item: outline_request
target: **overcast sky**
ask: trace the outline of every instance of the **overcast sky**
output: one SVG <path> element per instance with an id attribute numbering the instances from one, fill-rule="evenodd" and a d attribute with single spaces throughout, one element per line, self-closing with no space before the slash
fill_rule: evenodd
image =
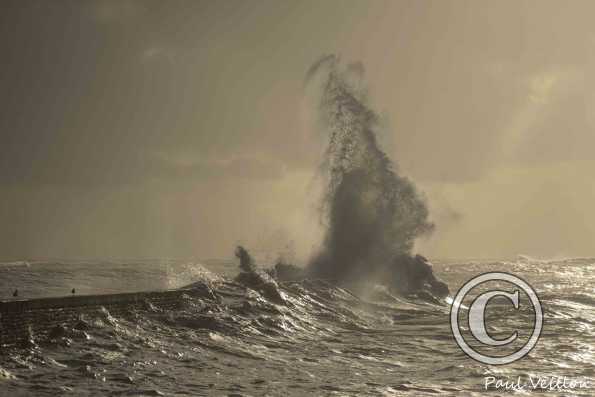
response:
<path id="1" fill-rule="evenodd" d="M 304 75 L 311 64 L 325 54 L 337 53 L 346 61 L 361 61 L 365 67 L 371 102 L 381 115 L 387 134 L 382 138 L 391 157 L 424 190 L 437 228 L 433 236 L 417 245 L 420 251 L 434 258 L 507 257 L 522 253 L 537 256 L 595 256 L 595 74 L 595 4 L 591 2 L 357 1 L 125 1 L 4 1 L 0 15 L 0 259 L 59 258 L 229 257 L 236 242 L 272 250 L 292 239 L 298 248 L 313 244 L 312 215 L 305 209 L 322 144 L 305 122 Z"/>

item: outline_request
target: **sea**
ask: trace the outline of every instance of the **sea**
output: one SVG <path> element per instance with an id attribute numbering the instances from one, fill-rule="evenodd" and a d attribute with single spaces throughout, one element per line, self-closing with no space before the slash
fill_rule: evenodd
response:
<path id="1" fill-rule="evenodd" d="M 197 282 L 208 284 L 220 299 L 216 302 L 188 296 L 179 310 L 162 310 L 153 306 L 144 311 L 117 316 L 104 308 L 84 316 L 85 329 L 70 327 L 62 337 L 21 346 L 0 346 L 0 396 L 440 396 L 505 396 L 510 395 L 595 396 L 595 258 L 538 259 L 523 256 L 506 260 L 432 260 L 435 274 L 450 286 L 450 296 L 439 301 L 395 294 L 375 284 L 365 293 L 357 293 L 324 280 L 306 280 L 278 283 L 283 302 L 272 302 L 262 294 L 233 280 L 239 269 L 233 260 L 192 261 L 164 259 L 128 261 L 21 261 L 0 264 L 0 301 L 70 295 L 73 287 L 77 295 L 175 289 Z M 491 365 L 476 361 L 463 352 L 453 337 L 450 320 L 452 298 L 464 283 L 482 273 L 504 271 L 524 279 L 538 294 L 544 318 L 540 339 L 528 355 L 507 365 Z M 486 312 L 488 332 L 505 335 L 519 329 L 519 336 L 535 325 L 535 310 L 516 310 L 509 301 L 494 302 Z M 463 317 L 471 301 L 460 305 Z M 521 306 L 528 304 L 526 297 L 521 297 Z"/>

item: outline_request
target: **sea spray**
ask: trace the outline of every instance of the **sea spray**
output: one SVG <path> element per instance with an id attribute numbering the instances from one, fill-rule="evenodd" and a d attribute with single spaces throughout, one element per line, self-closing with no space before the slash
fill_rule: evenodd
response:
<path id="1" fill-rule="evenodd" d="M 247 250 L 241 246 L 236 247 L 235 255 L 239 260 L 240 273 L 236 277 L 236 281 L 248 287 L 258 291 L 264 296 L 274 302 L 281 304 L 285 303 L 283 296 L 279 289 L 277 282 L 267 273 L 257 267 Z"/>
<path id="2" fill-rule="evenodd" d="M 321 169 L 326 178 L 327 185 L 321 208 L 322 218 L 326 231 L 321 251 L 314 257 L 309 266 L 309 273 L 314 276 L 335 280 L 353 285 L 361 285 L 368 282 L 381 282 L 400 292 L 412 292 L 426 287 L 442 295 L 448 292 L 446 285 L 437 281 L 432 273 L 431 267 L 425 258 L 411 255 L 415 239 L 432 231 L 435 226 L 429 221 L 427 205 L 410 180 L 400 175 L 395 165 L 380 147 L 377 137 L 379 116 L 367 105 L 363 66 L 359 64 L 343 65 L 338 57 L 331 55 L 323 58 L 312 66 L 307 75 L 308 84 L 319 90 L 317 107 L 322 128 L 328 136 L 328 143 Z"/>

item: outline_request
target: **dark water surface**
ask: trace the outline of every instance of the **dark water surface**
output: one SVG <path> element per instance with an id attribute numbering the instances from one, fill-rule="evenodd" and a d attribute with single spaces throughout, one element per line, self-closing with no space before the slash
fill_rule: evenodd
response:
<path id="1" fill-rule="evenodd" d="M 233 282 L 231 277 L 236 271 L 232 263 L 217 261 L 201 264 L 172 261 L 44 263 L 6 263 L 0 265 L 0 298 L 9 300 L 15 287 L 23 298 L 67 295 L 73 287 L 81 294 L 177 288 L 201 280 L 210 284 L 222 301 L 215 303 L 188 297 L 179 311 L 163 311 L 156 308 L 115 318 L 106 309 L 84 317 L 84 327 L 68 328 L 63 336 L 25 348 L 2 348 L 0 356 L 0 395 L 5 396 L 199 396 L 324 395 L 340 396 L 509 395 L 509 391 L 484 391 L 486 376 L 515 380 L 519 377 L 562 376 L 595 381 L 595 259 L 576 259 L 543 261 L 521 258 L 515 261 L 446 261 L 435 264 L 436 273 L 450 285 L 453 293 L 467 280 L 486 271 L 507 271 L 521 276 L 537 290 L 543 305 L 545 321 L 541 339 L 529 356 L 510 365 L 496 367 L 478 363 L 468 358 L 454 342 L 449 325 L 449 304 L 394 297 L 379 288 L 371 288 L 368 296 L 359 296 L 321 281 L 284 283 L 279 287 L 287 304 L 281 305 L 268 301 L 258 293 Z M 492 331 L 505 334 L 520 327 L 530 328 L 533 313 L 508 311 L 510 316 L 494 313 L 498 317 Z M 595 389 L 576 389 L 563 391 L 547 391 L 546 395 L 595 395 Z M 520 395 L 534 394 L 530 391 L 516 391 Z"/>

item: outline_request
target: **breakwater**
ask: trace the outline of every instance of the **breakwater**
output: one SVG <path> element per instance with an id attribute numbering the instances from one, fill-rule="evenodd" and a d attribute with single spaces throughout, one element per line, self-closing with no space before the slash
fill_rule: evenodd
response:
<path id="1" fill-rule="evenodd" d="M 144 292 L 58 297 L 8 301 L 0 301 L 0 346 L 8 346 L 21 343 L 25 343 L 32 339 L 45 338 L 52 329 L 58 326 L 75 322 L 85 315 L 91 315 L 104 308 L 114 315 L 123 315 L 130 312 L 146 310 L 151 307 L 175 310 L 184 302 L 184 295 L 215 299 L 211 290 L 206 285 L 198 288 Z"/>

